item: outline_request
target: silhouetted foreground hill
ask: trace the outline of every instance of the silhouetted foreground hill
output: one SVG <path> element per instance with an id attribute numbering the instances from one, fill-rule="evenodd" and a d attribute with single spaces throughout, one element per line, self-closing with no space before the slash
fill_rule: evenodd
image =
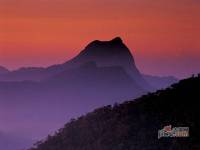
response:
<path id="1" fill-rule="evenodd" d="M 174 84 L 169 88 L 145 95 L 133 101 L 129 101 L 122 104 L 116 104 L 113 106 L 108 106 L 97 109 L 93 112 L 79 118 L 68 123 L 53 136 L 48 136 L 47 140 L 38 143 L 37 148 L 33 148 L 30 150 L 200 150 L 200 116 L 199 112 L 200 88 L 200 77 L 193 77 L 188 79 L 180 81 L 178 84 Z M 164 138 L 158 139 L 158 131 L 167 125 L 171 125 L 174 127 L 189 127 L 190 131 L 189 137 L 181 138 Z"/>

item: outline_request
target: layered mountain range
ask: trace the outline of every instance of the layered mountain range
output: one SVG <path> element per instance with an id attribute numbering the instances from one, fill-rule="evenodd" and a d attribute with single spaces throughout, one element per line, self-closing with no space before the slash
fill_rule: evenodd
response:
<path id="1" fill-rule="evenodd" d="M 0 118 L 3 122 L 0 128 L 8 130 L 15 130 L 17 125 L 17 131 L 21 133 L 29 139 L 37 139 L 42 137 L 61 126 L 66 121 L 73 117 L 79 116 L 98 107 L 119 102 L 137 97 L 148 92 L 153 91 L 159 88 L 163 88 L 178 80 L 172 77 L 160 77 L 145 75 L 141 74 L 136 65 L 133 57 L 130 51 L 124 43 L 121 38 L 117 37 L 110 41 L 99 41 L 97 40 L 90 43 L 74 58 L 62 64 L 54 65 L 44 68 L 28 67 L 13 71 L 9 71 L 4 68 L 0 68 L 0 114 Z"/>
<path id="2" fill-rule="evenodd" d="M 176 80 L 177 81 L 175 78 L 161 77 L 162 78 L 158 77 L 159 78 L 154 77 L 154 82 L 156 78 L 157 84 L 151 85 L 149 85 L 153 82 L 150 80 L 151 76 L 145 75 L 145 77 L 141 74 L 135 64 L 134 58 L 133 57 L 130 51 L 126 45 L 125 45 L 120 37 L 117 37 L 110 41 L 102 41 L 96 40 L 88 44 L 77 56 L 70 60 L 62 64 L 54 65 L 50 66 L 46 68 L 28 67 L 24 67 L 14 71 L 10 71 L 10 72 L 5 68 L 1 67 L 0 70 L 0 81 L 23 81 L 27 80 L 34 81 L 41 81 L 58 74 L 62 72 L 72 68 L 76 68 L 84 64 L 92 61 L 96 63 L 98 67 L 110 66 L 114 67 L 115 66 L 119 66 L 123 68 L 129 76 L 131 76 L 135 81 L 139 85 L 144 89 L 148 90 L 150 89 L 154 89 L 162 86 L 166 86 L 165 87 L 169 85 Z M 170 80 L 164 84 L 163 83 L 162 79 L 166 80 L 166 78 Z M 160 80 L 161 84 L 162 85 L 158 85 Z M 147 78 L 148 82 L 144 79 L 145 78 Z"/>

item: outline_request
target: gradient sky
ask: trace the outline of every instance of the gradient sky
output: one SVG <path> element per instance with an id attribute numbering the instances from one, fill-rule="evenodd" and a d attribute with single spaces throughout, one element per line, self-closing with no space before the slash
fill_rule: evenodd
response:
<path id="1" fill-rule="evenodd" d="M 0 0 L 0 64 L 10 69 L 15 69 L 24 66 L 46 66 L 57 63 L 61 63 L 71 58 L 81 50 L 91 41 L 96 39 L 103 40 L 108 40 L 117 36 L 121 36 L 132 52 L 135 58 L 137 65 L 142 72 L 155 75 L 173 75 L 179 77 L 185 77 L 194 73 L 200 72 L 200 0 Z"/>

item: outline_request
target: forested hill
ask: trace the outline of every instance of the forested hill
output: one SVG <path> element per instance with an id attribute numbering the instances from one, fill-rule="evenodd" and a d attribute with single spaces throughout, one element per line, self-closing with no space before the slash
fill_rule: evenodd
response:
<path id="1" fill-rule="evenodd" d="M 72 120 L 52 136 L 48 136 L 46 140 L 37 143 L 37 145 L 30 150 L 200 150 L 200 102 L 200 76 L 197 77 L 192 77 L 188 79 L 182 80 L 178 83 L 173 85 L 169 88 L 145 95 L 133 101 L 128 101 L 121 104 L 116 104 L 113 106 L 107 106 L 97 109 L 90 113 L 77 119 Z M 189 127 L 189 137 L 181 138 L 158 138 L 158 130 L 159 130 L 168 125 L 172 125 L 172 127 Z"/>

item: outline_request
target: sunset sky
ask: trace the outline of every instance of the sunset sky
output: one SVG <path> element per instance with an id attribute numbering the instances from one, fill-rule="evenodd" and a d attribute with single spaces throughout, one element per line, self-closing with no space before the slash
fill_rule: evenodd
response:
<path id="1" fill-rule="evenodd" d="M 109 40 L 117 36 L 122 37 L 124 41 L 131 50 L 136 61 L 138 67 L 142 72 L 154 75 L 173 75 L 177 77 L 186 77 L 194 73 L 200 72 L 200 0 L 0 0 L 0 65 L 4 66 L 10 69 L 16 69 L 23 66 L 46 66 L 57 63 L 61 63 L 71 58 L 77 54 L 90 42 L 96 39 L 103 40 Z"/>

